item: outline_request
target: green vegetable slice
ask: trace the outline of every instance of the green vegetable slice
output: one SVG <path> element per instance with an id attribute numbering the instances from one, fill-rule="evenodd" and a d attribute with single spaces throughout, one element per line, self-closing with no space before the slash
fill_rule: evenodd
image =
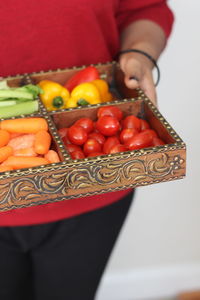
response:
<path id="1" fill-rule="evenodd" d="M 25 115 L 34 113 L 34 112 L 38 111 L 39 105 L 37 100 L 33 100 L 35 101 L 30 101 L 24 102 L 10 106 L 1 107 L 0 112 L 0 118 L 9 118 L 15 116 Z"/>

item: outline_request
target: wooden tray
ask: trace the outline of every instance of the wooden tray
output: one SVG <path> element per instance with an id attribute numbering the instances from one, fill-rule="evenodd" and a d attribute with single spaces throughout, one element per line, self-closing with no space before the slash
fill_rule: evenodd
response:
<path id="1" fill-rule="evenodd" d="M 102 77 L 105 78 L 113 87 L 113 70 L 115 69 L 115 83 L 117 88 L 124 97 L 115 101 L 110 102 L 109 105 L 117 105 L 122 109 L 125 115 L 133 114 L 146 119 L 151 126 L 166 143 L 165 145 L 126 152 L 96 157 L 92 157 L 78 160 L 72 160 L 58 134 L 58 129 L 64 127 L 70 126 L 73 122 L 81 117 L 86 116 L 95 119 L 97 109 L 101 106 L 108 105 L 108 103 L 104 103 L 95 105 L 91 105 L 84 108 L 65 109 L 58 111 L 48 112 L 40 101 L 40 111 L 32 116 L 44 117 L 47 120 L 52 138 L 52 147 L 57 150 L 61 159 L 61 163 L 51 164 L 43 166 L 0 173 L 0 211 L 4 211 L 19 208 L 65 200 L 80 197 L 88 196 L 135 187 L 141 186 L 183 178 L 185 176 L 186 162 L 186 145 L 157 109 L 139 88 L 133 91 L 126 88 L 123 82 L 123 75 L 117 66 L 115 62 L 112 63 L 102 64 L 96 65 Z M 37 83 L 43 79 L 49 79 L 54 80 L 60 83 L 64 83 L 70 76 L 80 68 L 68 69 L 35 73 L 6 78 L 11 86 L 18 86 L 23 79 L 29 82 Z"/>

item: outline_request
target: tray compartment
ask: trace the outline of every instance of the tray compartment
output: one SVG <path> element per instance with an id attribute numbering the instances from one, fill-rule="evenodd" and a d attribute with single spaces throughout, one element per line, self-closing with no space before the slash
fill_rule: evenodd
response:
<path id="1" fill-rule="evenodd" d="M 6 80 L 9 87 L 14 88 L 21 87 L 27 84 L 31 84 L 33 83 L 29 75 L 30 74 L 23 74 L 21 75 L 11 76 L 4 78 Z M 13 117 L 11 118 L 17 118 L 30 116 L 29 117 L 35 116 L 43 111 L 45 112 L 46 110 L 43 104 L 39 98 L 39 96 L 36 100 L 38 101 L 39 106 L 37 111 L 33 113 L 28 115 L 24 115 Z"/>
<path id="2" fill-rule="evenodd" d="M 110 62 L 106 64 L 98 64 L 94 66 L 98 69 L 101 78 L 107 81 L 110 87 L 110 91 L 114 96 L 117 100 L 122 100 L 128 96 L 128 98 L 138 97 L 138 89 L 134 90 L 127 89 L 124 83 L 123 77 L 123 73 L 119 68 L 118 64 L 115 62 Z M 42 72 L 29 74 L 31 80 L 33 84 L 37 84 L 38 83 L 42 80 L 51 80 L 60 83 L 62 86 L 66 83 L 69 78 L 80 70 L 85 68 L 85 66 L 81 66 L 83 67 L 76 67 L 69 69 L 60 69 L 53 71 Z M 113 101 L 109 102 L 112 103 Z"/>
<path id="3" fill-rule="evenodd" d="M 68 159 L 68 155 L 66 153 L 62 142 L 59 136 L 58 136 L 56 128 L 49 116 L 45 116 L 41 114 L 38 114 L 31 117 L 32 118 L 43 118 L 47 121 L 48 127 L 48 132 L 50 133 L 51 137 L 51 142 L 50 149 L 55 150 L 58 154 L 61 162 L 66 160 Z M 0 179 L 2 178 L 1 176 L 5 177 L 4 176 L 4 173 L 9 174 L 18 174 L 22 171 L 26 170 L 21 168 L 16 170 L 4 172 L 0 172 Z M 24 118 L 22 119 L 30 118 L 30 115 L 25 117 L 24 116 L 13 118 L 11 119 L 17 119 Z M 29 168 L 29 171 L 33 170 L 31 169 L 33 168 Z M 39 167 L 36 168 L 40 168 L 40 165 Z M 43 167 L 42 165 L 41 167 Z"/>

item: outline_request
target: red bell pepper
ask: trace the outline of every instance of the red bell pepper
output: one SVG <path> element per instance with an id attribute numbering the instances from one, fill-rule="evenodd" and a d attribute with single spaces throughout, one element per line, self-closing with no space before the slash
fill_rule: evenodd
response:
<path id="1" fill-rule="evenodd" d="M 80 84 L 85 82 L 89 82 L 100 78 L 99 73 L 96 67 L 92 66 L 89 66 L 79 71 L 72 76 L 64 85 L 64 87 L 68 89 L 71 92 L 75 86 L 79 85 Z"/>

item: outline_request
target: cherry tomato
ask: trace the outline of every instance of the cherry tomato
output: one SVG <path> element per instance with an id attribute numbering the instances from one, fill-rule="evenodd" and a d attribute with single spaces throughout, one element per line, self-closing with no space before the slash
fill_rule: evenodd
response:
<path id="1" fill-rule="evenodd" d="M 127 116 L 123 121 L 123 127 L 124 129 L 131 128 L 137 129 L 139 132 L 141 129 L 141 119 L 140 119 L 133 115 L 129 115 L 131 116 Z"/>
<path id="2" fill-rule="evenodd" d="M 115 145 L 110 149 L 110 154 L 121 152 L 124 152 L 128 150 L 128 149 L 125 145 L 119 144 Z"/>
<path id="3" fill-rule="evenodd" d="M 94 120 L 94 128 L 93 132 L 99 132 L 96 127 L 96 122 Z"/>
<path id="4" fill-rule="evenodd" d="M 111 116 L 116 118 L 120 121 L 122 119 L 123 115 L 123 113 L 119 107 L 115 106 L 104 106 L 106 107 L 102 107 L 98 109 L 97 116 L 99 118 L 103 116 Z"/>
<path id="5" fill-rule="evenodd" d="M 69 144 L 65 145 L 65 146 L 69 153 L 71 153 L 75 151 L 81 151 L 81 147 L 77 145 L 72 144 Z"/>
<path id="6" fill-rule="evenodd" d="M 70 143 L 70 142 L 67 135 L 68 129 L 69 128 L 64 127 L 62 129 L 61 127 L 58 131 L 58 135 L 59 134 L 62 140 L 65 145 Z"/>
<path id="7" fill-rule="evenodd" d="M 67 134 L 68 128 L 64 127 L 62 129 L 61 127 L 58 131 L 59 136 L 62 138 L 66 136 Z"/>
<path id="8" fill-rule="evenodd" d="M 141 131 L 145 130 L 150 128 L 150 126 L 148 122 L 146 120 L 142 119 L 141 120 Z"/>
<path id="9" fill-rule="evenodd" d="M 109 154 L 112 147 L 118 144 L 120 144 L 120 143 L 119 139 L 115 136 L 111 136 L 113 137 L 108 137 L 105 142 L 103 146 L 103 151 L 105 154 Z"/>
<path id="10" fill-rule="evenodd" d="M 85 158 L 85 156 L 82 150 L 78 150 L 71 152 L 70 155 L 72 159 L 81 159 Z"/>
<path id="11" fill-rule="evenodd" d="M 82 145 L 86 142 L 87 138 L 87 132 L 80 126 L 76 126 L 75 125 L 71 126 L 68 130 L 68 131 L 67 135 L 71 143 L 75 144 L 76 145 Z"/>
<path id="12" fill-rule="evenodd" d="M 106 136 L 110 136 L 115 135 L 118 131 L 120 127 L 120 124 L 116 117 L 108 116 L 101 116 L 96 123 L 96 126 L 100 133 L 101 133 Z"/>
<path id="13" fill-rule="evenodd" d="M 127 142 L 128 140 L 138 133 L 140 132 L 137 129 L 133 128 L 126 128 L 128 129 L 123 129 L 120 134 L 120 140 L 122 144 L 128 143 Z"/>
<path id="14" fill-rule="evenodd" d="M 62 139 L 65 145 L 70 144 L 71 144 L 71 143 L 67 135 L 62 138 Z"/>
<path id="15" fill-rule="evenodd" d="M 83 150 L 86 155 L 87 155 L 94 152 L 101 152 L 101 149 L 102 147 L 96 139 L 89 138 L 84 144 L 83 146 Z"/>
<path id="16" fill-rule="evenodd" d="M 81 118 L 75 122 L 74 125 L 77 125 L 83 127 L 87 133 L 91 133 L 89 132 L 93 131 L 94 127 L 94 122 L 89 118 Z"/>
<path id="17" fill-rule="evenodd" d="M 163 145 L 165 144 L 163 140 L 157 137 L 154 137 L 152 142 L 152 146 L 156 146 Z"/>
<path id="18" fill-rule="evenodd" d="M 139 133 L 127 141 L 129 142 L 125 143 L 129 150 L 142 149 L 140 148 L 150 147 L 152 144 L 153 138 L 157 135 L 154 130 L 148 129 Z"/>
<path id="19" fill-rule="evenodd" d="M 103 145 L 106 139 L 103 134 L 102 134 L 99 132 L 93 132 L 89 134 L 88 137 L 88 138 L 92 138 L 97 140 L 101 145 Z"/>
<path id="20" fill-rule="evenodd" d="M 89 153 L 87 157 L 94 157 L 104 155 L 104 153 L 100 152 L 92 152 L 94 153 Z"/>
<path id="21" fill-rule="evenodd" d="M 153 141 L 153 138 L 158 137 L 158 136 L 155 130 L 153 129 L 147 129 L 142 132 L 146 133 L 145 132 L 152 138 Z"/>

